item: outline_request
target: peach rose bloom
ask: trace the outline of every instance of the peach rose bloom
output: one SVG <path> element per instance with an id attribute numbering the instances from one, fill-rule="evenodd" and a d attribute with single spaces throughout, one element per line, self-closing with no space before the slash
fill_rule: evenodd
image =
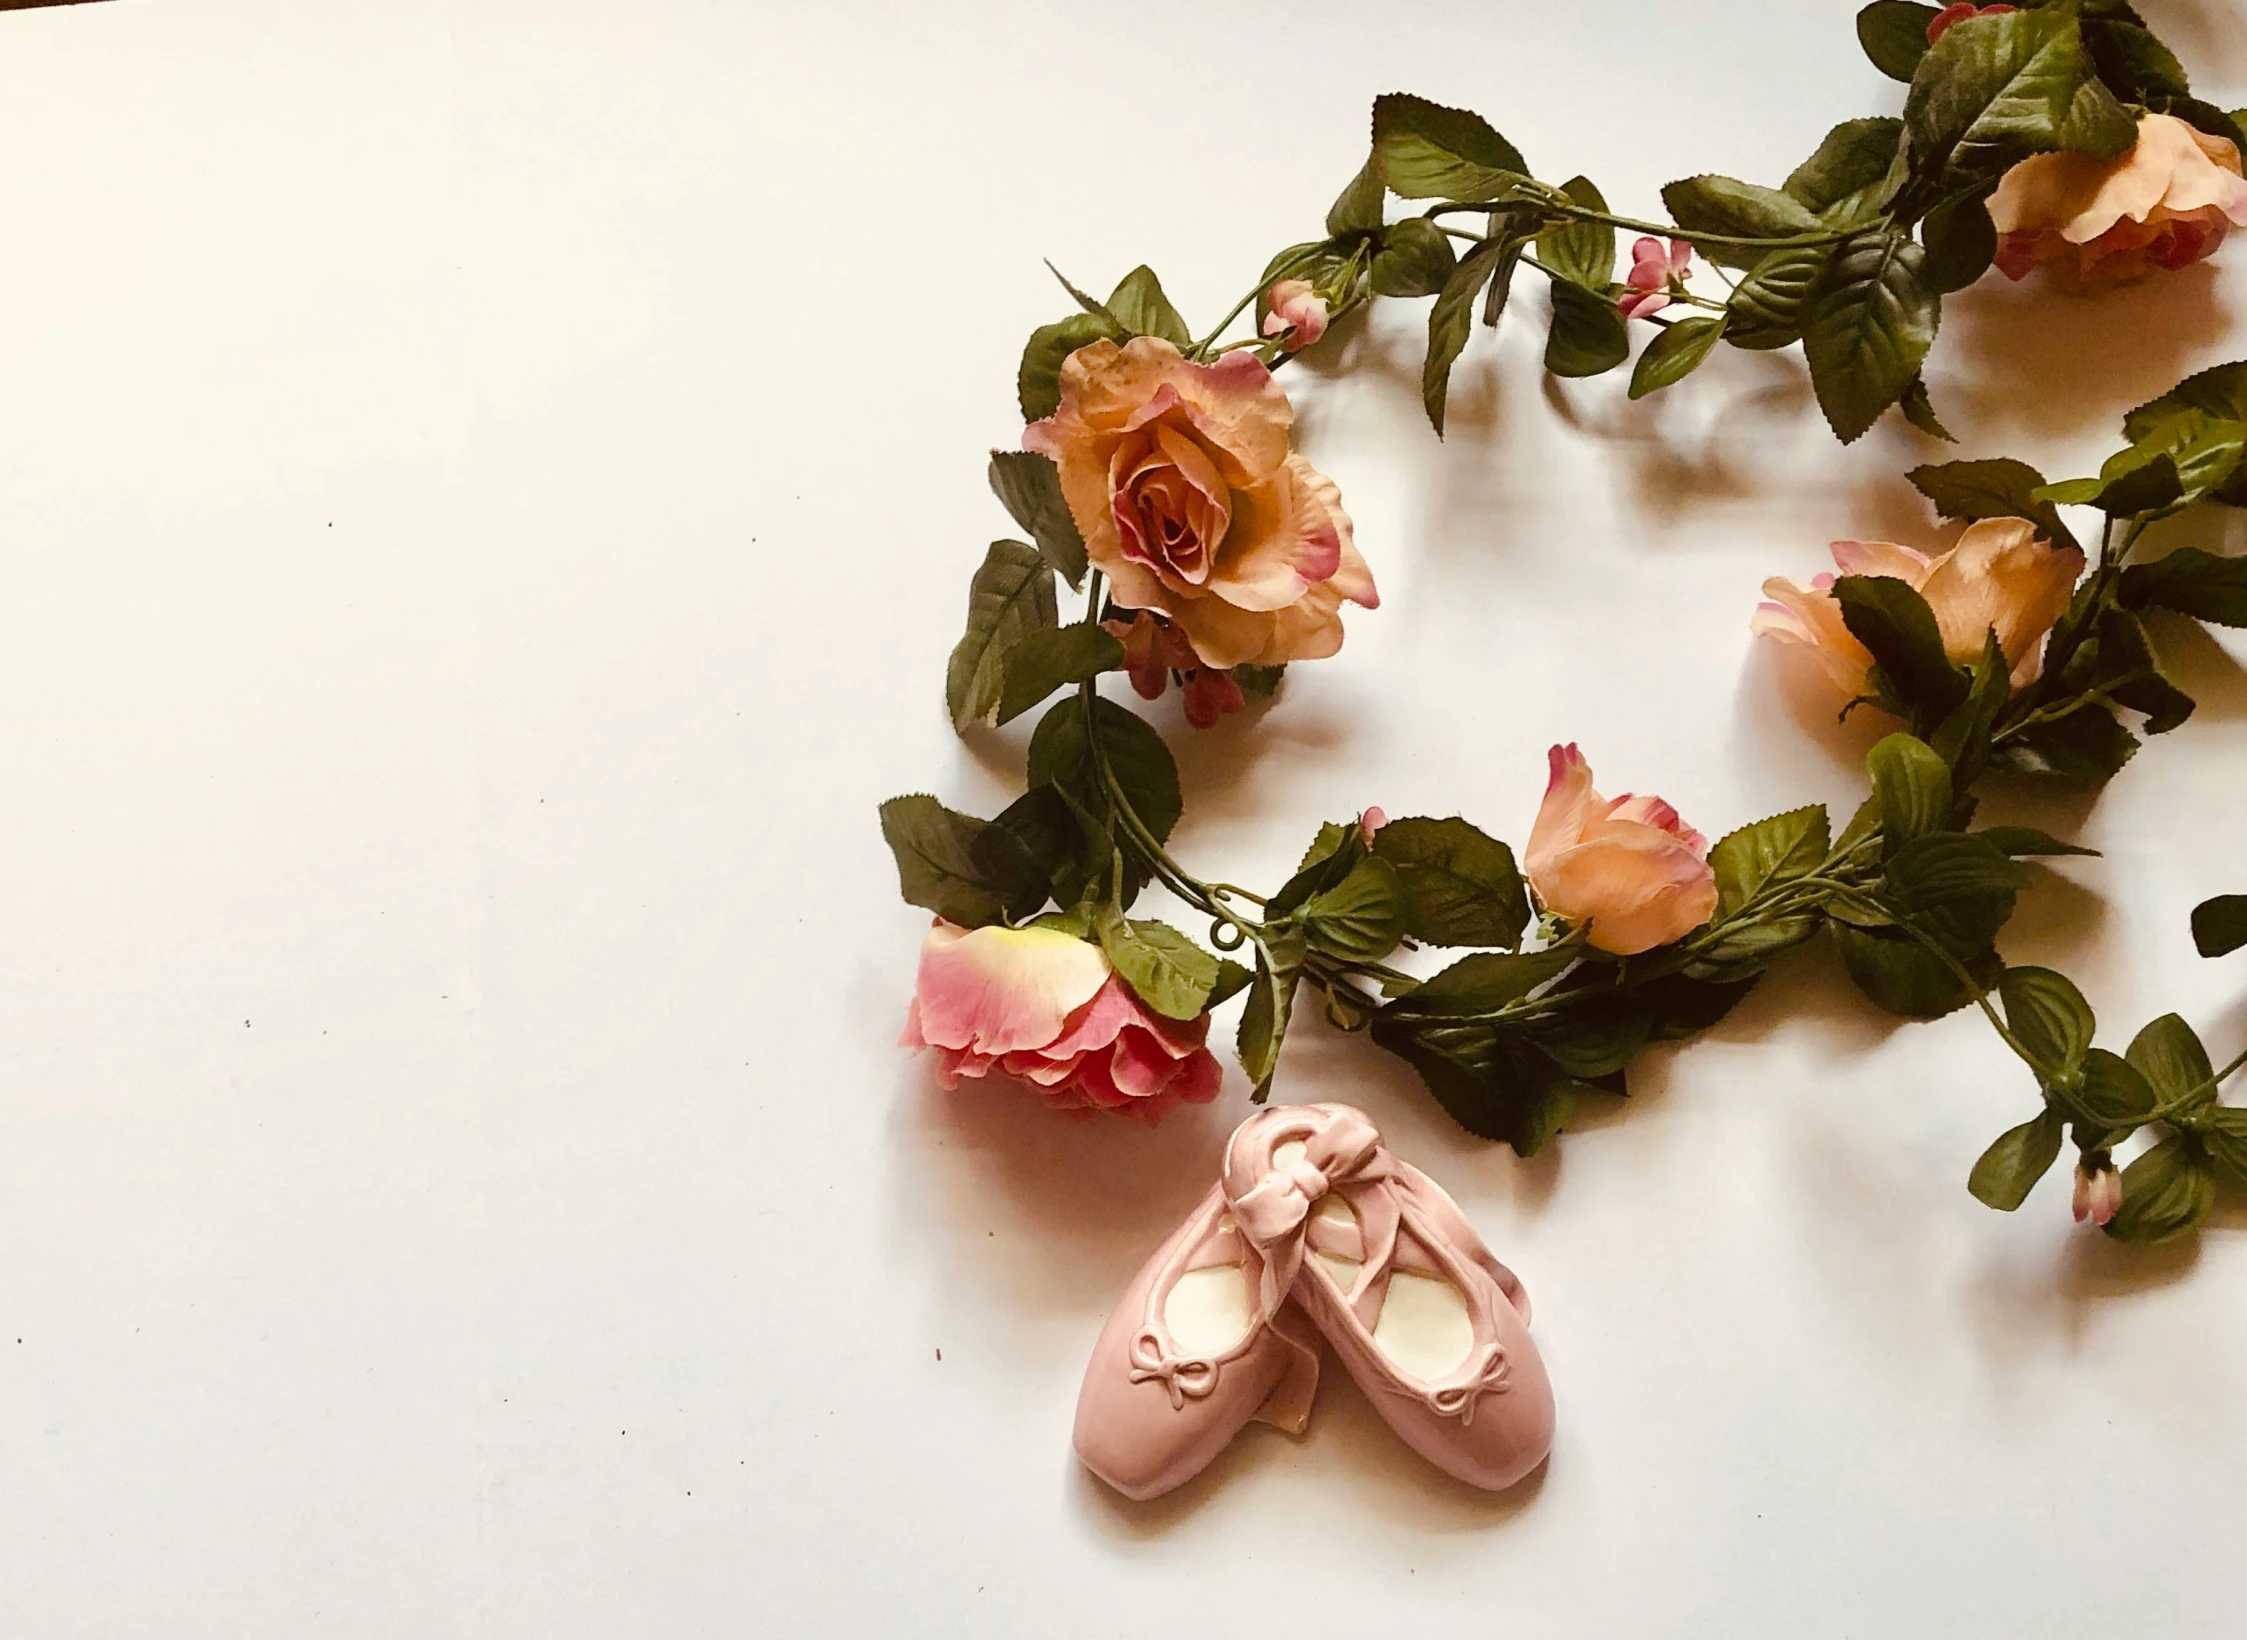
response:
<path id="1" fill-rule="evenodd" d="M 2179 269 L 2214 252 L 2230 226 L 2247 226 L 2247 186 L 2236 144 L 2206 134 L 2172 115 L 2148 114 L 2140 118 L 2137 141 L 2127 153 L 2106 161 L 2081 152 L 2063 151 L 2034 155 L 2008 170 L 1987 206 L 2000 236 L 1996 264 L 2016 281 L 2040 264 L 2050 264 L 2061 278 L 2087 287 L 2112 285 L 2146 277 L 2156 268 Z"/>
<path id="2" fill-rule="evenodd" d="M 1342 646 L 1341 603 L 1378 604 L 1373 578 L 1357 550 L 1335 485 L 1288 448 L 1293 408 L 1262 362 L 1237 351 L 1207 365 L 1190 363 L 1166 340 L 1140 336 L 1121 346 L 1103 339 L 1073 353 L 1063 365 L 1056 413 L 1024 430 L 1024 447 L 1056 460 L 1064 494 L 1093 564 L 1108 576 L 1117 605 L 1161 612 L 1184 634 L 1204 666 L 1219 669 L 1328 657 Z"/>
<path id="3" fill-rule="evenodd" d="M 916 987 L 899 1045 L 937 1050 L 939 1082 L 949 1091 L 964 1077 L 982 1078 L 995 1069 L 1034 1085 L 1053 1109 L 1108 1109 L 1151 1124 L 1182 1102 L 1207 1103 L 1219 1091 L 1221 1068 L 1206 1046 L 1208 1015 L 1187 1023 L 1154 1015 L 1121 980 L 1099 947 L 1058 930 L 991 926 L 969 931 L 938 919 L 923 942 Z"/>
<path id="4" fill-rule="evenodd" d="M 1544 909 L 1587 929 L 1591 946 L 1616 955 L 1633 955 L 1676 940 L 1710 920 L 1719 899 L 1713 871 L 1707 863 L 1708 839 L 1683 823 L 1675 808 L 1658 798 L 1630 795 L 1604 800 L 1592 786 L 1592 773 L 1576 744 L 1550 748 L 1548 788 L 1530 834 L 1524 856 L 1524 872 Z"/>
<path id="5" fill-rule="evenodd" d="M 1971 523 L 1951 549 L 1934 557 L 1895 543 L 1836 541 L 1829 550 L 1843 575 L 1892 577 L 1910 583 L 1931 606 L 1949 659 L 1965 666 L 1978 662 L 1993 628 L 2016 690 L 2036 680 L 2041 671 L 2043 639 L 2064 611 L 2086 561 L 2075 547 L 2057 547 L 2038 537 L 2030 520 L 1996 517 Z M 1847 629 L 1831 590 L 1836 577 L 1824 573 L 1805 586 L 1783 577 L 1768 578 L 1750 629 L 1755 635 L 1810 645 L 1839 688 L 1852 695 L 1864 692 L 1873 661 L 1869 652 Z"/>

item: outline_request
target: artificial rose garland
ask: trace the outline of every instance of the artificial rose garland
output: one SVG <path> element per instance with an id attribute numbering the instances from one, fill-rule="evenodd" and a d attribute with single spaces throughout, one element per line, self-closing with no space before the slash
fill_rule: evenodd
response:
<path id="1" fill-rule="evenodd" d="M 2075 1215 L 2126 1241 L 2163 1240 L 2203 1221 L 2220 1180 L 2247 1183 L 2247 1113 L 2218 1099 L 2247 1053 L 2217 1070 L 2188 1025 L 2169 1014 L 2111 1053 L 2081 992 L 2056 972 L 2006 964 L 1996 944 L 2031 876 L 2021 858 L 2089 852 L 2026 826 L 1972 828 L 1980 782 L 2013 771 L 2096 785 L 2194 709 L 2161 662 L 2150 623 L 2181 617 L 2247 626 L 2247 564 L 2186 546 L 2150 562 L 2136 556 L 2148 524 L 2206 502 L 2247 506 L 2247 362 L 2200 373 L 2127 418 L 2124 447 L 2096 476 L 2057 482 L 2006 458 L 1928 464 L 1909 476 L 1960 533 L 1940 548 L 1838 541 L 1834 575 L 1768 581 L 1754 630 L 1811 649 L 1847 695 L 1900 721 L 1867 759 L 1870 795 L 1842 827 L 1810 805 L 1707 839 L 1658 797 L 1601 798 L 1578 748 L 1558 745 L 1523 859 L 1463 818 L 1359 816 L 1321 827 L 1293 876 L 1269 896 L 1194 876 L 1167 848 L 1184 801 L 1162 738 L 1097 687 L 1114 670 L 1147 699 L 1178 683 L 1192 725 L 1270 697 L 1285 665 L 1339 649 L 1342 603 L 1378 603 L 1336 488 L 1291 448 L 1292 411 L 1271 374 L 1368 301 L 1434 295 L 1423 393 L 1439 433 L 1451 374 L 1480 314 L 1496 324 L 1522 266 L 1549 280 L 1548 369 L 1587 377 L 1627 361 L 1633 321 L 1653 332 L 1631 375 L 1633 398 L 1676 384 L 1722 342 L 1755 349 L 1801 344 L 1821 409 L 1846 441 L 1893 405 L 1930 437 L 1946 438 L 1918 375 L 1945 295 L 1989 271 L 2051 261 L 2079 283 L 2174 266 L 2211 251 L 2240 206 L 2237 123 L 2191 96 L 2180 68 L 2127 7 L 2102 1 L 1944 8 L 1874 0 L 1857 31 L 1874 63 L 1911 85 L 1902 116 L 1843 123 L 1777 188 L 1703 176 L 1664 189 L 1672 223 L 1615 215 L 1587 179 L 1548 185 L 1479 117 L 1401 96 L 1376 102 L 1371 159 L 1328 214 L 1325 237 L 1283 249 L 1215 330 L 1197 338 L 1146 267 L 1031 336 L 1018 369 L 1024 448 L 993 455 L 991 485 L 1029 539 L 991 546 L 945 686 L 955 725 L 1005 722 L 1061 694 L 1030 737 L 1027 792 L 991 821 L 912 795 L 882 805 L 906 900 L 936 913 L 905 1041 L 937 1051 L 940 1080 L 1009 1073 L 1065 1105 L 1154 1117 L 1216 1091 L 1210 1010 L 1240 996 L 1237 1055 L 1263 1100 L 1300 995 L 1317 994 L 1330 1022 L 1405 1060 L 1463 1127 L 1534 1153 L 1587 1098 L 1623 1093 L 1636 1054 L 1714 1024 L 1790 949 L 1824 937 L 1869 1000 L 1907 1018 L 1976 1007 L 2033 1074 L 2041 1105 L 1974 1164 L 1968 1187 L 1992 1207 L 2015 1208 L 2073 1139 Z M 2219 896 L 2194 915 L 2204 954 L 2247 946 L 2247 896 Z M 1127 915 L 1151 882 L 1210 920 L 1209 950 L 1167 924 Z M 1467 948 L 1432 976 L 1391 965 L 1398 950 Z M 1722 300 L 1694 288 L 1695 255 L 1740 274 Z M 2123 1168 L 2113 1153 L 2141 1129 L 2156 1142 Z M 2088 553 L 2062 509 L 2100 520 Z M 1642 234 L 1616 279 L 1617 229 Z M 1081 615 L 1060 620 L 1060 586 L 1082 593 Z M 1436 203 L 1390 222 L 1390 197 Z"/>

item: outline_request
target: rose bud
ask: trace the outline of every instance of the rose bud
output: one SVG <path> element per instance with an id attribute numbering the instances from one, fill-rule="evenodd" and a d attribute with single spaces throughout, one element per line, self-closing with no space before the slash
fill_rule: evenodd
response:
<path id="1" fill-rule="evenodd" d="M 1330 656 L 1343 644 L 1340 607 L 1346 600 L 1374 608 L 1379 599 L 1334 484 L 1288 448 L 1293 409 L 1262 362 L 1235 352 L 1210 365 L 1190 363 L 1168 341 L 1140 336 L 1122 346 L 1101 340 L 1076 351 L 1062 366 L 1059 408 L 1024 431 L 1024 445 L 1057 461 L 1063 493 L 1086 544 L 1088 560 L 1108 577 L 1118 606 L 1160 613 L 1186 637 L 1200 665 L 1221 670 Z"/>
<path id="2" fill-rule="evenodd" d="M 1550 780 L 1524 854 L 1525 875 L 1545 909 L 1575 925 L 1588 927 L 1588 943 L 1616 955 L 1633 955 L 1673 941 L 1708 921 L 1719 898 L 1713 871 L 1706 861 L 1708 839 L 1682 823 L 1677 811 L 1659 798 L 1631 795 L 1605 800 L 1592 788 L 1592 773 L 1576 745 L 1550 749 Z"/>
<path id="3" fill-rule="evenodd" d="M 1298 278 L 1276 282 L 1267 294 L 1268 310 L 1262 326 L 1262 335 L 1283 337 L 1282 350 L 1294 352 L 1316 343 L 1324 334 L 1329 321 L 1328 305 L 1315 292 L 1311 284 Z"/>
<path id="4" fill-rule="evenodd" d="M 1955 24 L 1977 15 L 1998 15 L 2017 11 L 2017 7 L 2009 4 L 1996 4 L 1978 7 L 1968 3 L 1956 3 L 1945 6 L 1928 24 L 1926 35 L 1929 44 L 1933 45 Z"/>
<path id="5" fill-rule="evenodd" d="M 1152 1124 L 1181 1102 L 1206 1103 L 1217 1095 L 1221 1067 L 1206 1047 L 1209 1016 L 1183 1022 L 1157 1016 L 1121 981 L 1101 948 L 1057 929 L 988 927 L 967 931 L 939 919 L 924 940 L 916 983 L 900 1046 L 938 1051 L 938 1080 L 947 1090 L 996 1070 L 1032 1084 L 1053 1109 L 1108 1109 Z"/>
<path id="6" fill-rule="evenodd" d="M 2089 1171 L 2081 1162 L 2075 1167 L 2072 1198 L 2072 1217 L 2079 1223 L 2089 1220 L 2102 1228 L 2112 1220 L 2119 1208 L 2121 1196 L 2121 1179 L 2110 1158 L 2102 1155 L 2094 1159 L 2096 1165 Z"/>
<path id="7" fill-rule="evenodd" d="M 1626 320 L 1650 316 L 1671 303 L 1671 282 L 1682 280 L 1690 264 L 1691 246 L 1686 240 L 1671 239 L 1665 248 L 1663 241 L 1649 236 L 1638 239 L 1632 249 L 1632 266 L 1625 278 L 1626 291 L 1618 300 L 1618 308 Z"/>
<path id="8" fill-rule="evenodd" d="M 2083 152 L 2061 151 L 2033 155 L 2008 171 L 1987 206 L 2000 236 L 1995 265 L 2016 281 L 2038 265 L 2049 265 L 2060 280 L 2088 290 L 2147 277 L 2155 268 L 2177 270 L 2214 252 L 2230 226 L 2247 226 L 2247 186 L 2237 145 L 2163 113 L 2141 116 L 2136 143 L 2125 154 L 2104 160 Z"/>
<path id="9" fill-rule="evenodd" d="M 1893 577 L 1914 586 L 1932 609 L 1949 659 L 1969 666 L 1983 657 L 1987 635 L 1994 629 L 2016 690 L 2035 680 L 2041 671 L 2043 640 L 2064 610 L 2085 562 L 2080 550 L 2043 541 L 2028 520 L 2000 517 L 1970 524 L 1950 550 L 1931 557 L 1907 546 L 1882 542 L 1834 542 L 1830 551 L 1842 574 Z M 1765 598 L 1750 623 L 1753 634 L 1811 646 L 1840 689 L 1855 696 L 1867 690 L 1872 656 L 1846 627 L 1831 591 L 1835 576 L 1819 575 L 1807 587 L 1784 577 L 1769 578 L 1762 587 Z"/>

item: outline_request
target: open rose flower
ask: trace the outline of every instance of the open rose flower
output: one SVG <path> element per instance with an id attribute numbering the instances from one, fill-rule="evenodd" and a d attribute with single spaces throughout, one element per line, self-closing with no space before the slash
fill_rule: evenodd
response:
<path id="1" fill-rule="evenodd" d="M 1629 795 L 1604 800 L 1592 786 L 1592 772 L 1576 745 L 1551 747 L 1549 786 L 1530 834 L 1524 858 L 1525 875 L 1545 909 L 1579 926 L 1588 925 L 1587 942 L 1600 950 L 1628 956 L 1674 941 L 1710 920 L 1719 894 L 1707 859 L 1708 839 L 1683 823 L 1676 810 L 1660 798 Z"/>
<path id="2" fill-rule="evenodd" d="M 1324 334 L 1329 320 L 1328 307 L 1307 281 L 1292 279 L 1279 281 L 1272 286 L 1267 297 L 1268 310 L 1262 326 L 1262 333 L 1267 336 L 1284 336 L 1283 351 L 1294 352 L 1316 343 Z"/>
<path id="3" fill-rule="evenodd" d="M 1115 972 L 1101 948 L 1060 930 L 991 926 L 969 931 L 939 920 L 925 937 L 901 1046 L 937 1050 L 939 1082 L 947 1089 L 998 1070 L 1034 1085 L 1054 1109 L 1109 1109 L 1151 1124 L 1182 1102 L 1207 1103 L 1220 1088 L 1221 1069 L 1207 1047 L 1208 1015 L 1186 1022 L 1164 1019 L 1145 1007 Z"/>
<path id="4" fill-rule="evenodd" d="M 1161 613 L 1183 633 L 1203 666 L 1219 670 L 1330 656 L 1344 641 L 1339 609 L 1345 600 L 1374 608 L 1378 596 L 1334 484 L 1289 449 L 1292 407 L 1263 364 L 1240 352 L 1206 365 L 1188 362 L 1168 341 L 1140 336 L 1121 346 L 1105 339 L 1078 350 L 1063 365 L 1056 413 L 1026 429 L 1023 445 L 1056 461 L 1063 493 L 1094 565 L 1107 575 L 1117 605 Z"/>
<path id="5" fill-rule="evenodd" d="M 2041 671 L 2043 640 L 2064 610 L 2084 566 L 2083 554 L 2074 547 L 2057 547 L 2038 537 L 2030 520 L 1999 518 L 1973 522 L 1950 550 L 1932 557 L 1895 543 L 1836 541 L 1830 550 L 1842 575 L 1889 576 L 1914 586 L 1932 609 L 1949 659 L 1968 666 L 1982 658 L 1988 634 L 1994 630 L 2016 690 L 2034 681 Z M 1781 576 L 1768 579 L 1750 629 L 1757 635 L 1811 646 L 1837 685 L 1852 696 L 1865 691 L 1873 657 L 1846 627 L 1831 591 L 1835 576 L 1819 575 L 1807 587 Z"/>
<path id="6" fill-rule="evenodd" d="M 2172 115 L 2148 114 L 2139 118 L 2137 142 L 2125 154 L 2104 160 L 2082 152 L 2060 151 L 2033 155 L 2008 171 L 1987 205 L 2000 237 L 1995 262 L 2016 281 L 2039 265 L 2050 265 L 2063 280 L 2090 288 L 2143 279 L 2156 268 L 2177 270 L 2214 252 L 2230 226 L 2247 226 L 2247 189 L 2236 144 L 2206 134 Z"/>
<path id="7" fill-rule="evenodd" d="M 1691 263 L 1691 245 L 1686 241 L 1672 238 L 1665 247 L 1663 241 L 1649 236 L 1638 239 L 1632 248 L 1632 265 L 1625 279 L 1626 291 L 1618 300 L 1618 308 L 1626 320 L 1650 316 L 1671 304 L 1671 281 L 1683 279 Z"/>
<path id="8" fill-rule="evenodd" d="M 1124 644 L 1126 672 L 1136 692 L 1150 701 L 1162 697 L 1173 671 L 1179 678 L 1185 715 L 1192 726 L 1204 729 L 1246 704 L 1245 692 L 1229 672 L 1203 666 L 1181 632 L 1161 618 L 1141 609 L 1129 623 L 1111 620 L 1101 624 Z"/>

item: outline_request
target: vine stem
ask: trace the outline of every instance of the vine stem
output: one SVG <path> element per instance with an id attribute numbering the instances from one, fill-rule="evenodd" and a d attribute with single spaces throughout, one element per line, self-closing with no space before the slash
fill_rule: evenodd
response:
<path id="1" fill-rule="evenodd" d="M 1756 249 L 1810 248 L 1839 243 L 1852 235 L 1843 233 L 1777 236 L 1750 236 L 1688 230 L 1676 225 L 1626 217 L 1582 206 L 1558 194 L 1537 200 L 1538 208 L 1577 219 L 1651 235 L 1688 240 L 1696 245 L 1720 245 Z M 1422 213 L 1431 219 L 1447 214 L 1492 212 L 1494 203 L 1445 201 Z"/>

